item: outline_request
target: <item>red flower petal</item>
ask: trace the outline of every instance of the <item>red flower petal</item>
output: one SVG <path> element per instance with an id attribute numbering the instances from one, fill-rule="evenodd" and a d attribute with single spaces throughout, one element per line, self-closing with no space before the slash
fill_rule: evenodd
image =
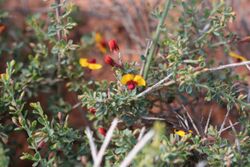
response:
<path id="1" fill-rule="evenodd" d="M 117 43 L 116 40 L 113 39 L 109 41 L 109 47 L 111 52 L 115 51 L 119 51 L 119 48 Z"/>
<path id="2" fill-rule="evenodd" d="M 88 63 L 96 64 L 96 59 L 92 58 L 94 59 L 88 59 Z"/>
<path id="3" fill-rule="evenodd" d="M 128 81 L 127 84 L 128 89 L 131 90 L 135 89 L 137 85 L 138 84 L 134 81 Z"/>
<path id="4" fill-rule="evenodd" d="M 109 55 L 105 55 L 104 60 L 106 64 L 113 66 L 115 66 L 116 63 L 115 62 Z"/>
<path id="5" fill-rule="evenodd" d="M 99 133 L 105 137 L 106 135 L 106 129 L 105 129 L 101 127 L 99 127 L 98 130 Z"/>
<path id="6" fill-rule="evenodd" d="M 96 109 L 92 107 L 90 109 L 89 107 L 89 112 L 93 114 L 97 113 L 96 112 Z"/>

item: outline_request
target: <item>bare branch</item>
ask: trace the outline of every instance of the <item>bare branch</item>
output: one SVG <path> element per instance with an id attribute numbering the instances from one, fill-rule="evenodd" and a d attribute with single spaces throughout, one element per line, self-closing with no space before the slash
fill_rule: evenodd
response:
<path id="1" fill-rule="evenodd" d="M 86 128 L 85 132 L 89 141 L 91 153 L 93 161 L 96 162 L 96 158 L 97 154 L 96 146 L 93 139 L 92 133 L 89 127 L 86 127 Z"/>
<path id="2" fill-rule="evenodd" d="M 135 157 L 140 150 L 144 147 L 149 140 L 152 140 L 150 139 L 154 136 L 155 132 L 152 130 L 151 129 L 148 133 L 143 136 L 143 137 L 134 147 L 128 154 L 124 160 L 122 162 L 120 166 L 121 167 L 125 167 L 129 166 L 129 165 Z"/>
<path id="3" fill-rule="evenodd" d="M 191 122 L 193 126 L 193 127 L 198 135 L 200 135 L 199 131 L 193 120 L 188 111 L 184 105 L 182 105 L 183 107 L 186 111 L 187 115 Z"/>
<path id="4" fill-rule="evenodd" d="M 147 43 L 146 48 L 144 54 L 145 58 L 145 60 L 148 54 L 148 50 L 151 48 L 152 44 L 152 40 L 149 40 Z M 140 75 L 143 75 L 143 73 L 145 65 L 145 61 L 143 61 L 140 71 Z"/>
<path id="5" fill-rule="evenodd" d="M 240 153 L 241 151 L 239 138 L 238 140 L 237 136 L 237 132 L 235 128 L 230 119 L 229 120 L 230 126 L 231 126 L 235 136 L 235 143 L 237 147 L 237 149 Z"/>
<path id="6" fill-rule="evenodd" d="M 76 103 L 76 104 L 72 106 L 72 110 L 73 110 L 79 107 L 80 105 L 81 107 L 81 104 L 83 103 L 80 102 Z"/>
<path id="7" fill-rule="evenodd" d="M 204 134 L 207 134 L 209 124 L 211 117 L 211 115 L 213 111 L 213 109 L 211 107 L 209 114 L 206 124 L 204 132 Z"/>
<path id="8" fill-rule="evenodd" d="M 227 119 L 229 115 L 230 110 L 227 110 L 227 112 L 224 118 L 223 122 L 219 131 L 219 135 L 221 135 L 222 131 L 222 130 L 224 127 Z"/>
<path id="9" fill-rule="evenodd" d="M 228 68 L 232 68 L 241 66 L 250 65 L 250 61 L 244 61 L 246 62 L 234 63 L 228 64 L 219 66 L 217 67 L 209 68 L 208 71 L 215 71 L 224 69 Z"/>
<path id="10" fill-rule="evenodd" d="M 222 130 L 221 133 L 233 127 L 231 125 L 227 127 Z M 239 124 L 239 122 L 238 122 L 237 122 L 232 125 L 234 126 Z"/>
<path id="11" fill-rule="evenodd" d="M 140 141 L 144 134 L 146 129 L 145 126 L 141 129 L 141 130 L 139 135 L 137 139 L 137 141 Z"/>
<path id="12" fill-rule="evenodd" d="M 114 131 L 118 123 L 119 122 L 117 118 L 115 118 L 112 123 L 109 129 L 102 145 L 99 152 L 98 152 L 96 160 L 94 163 L 94 167 L 99 167 L 101 163 L 106 149 L 108 145 L 109 144 L 112 137 Z"/>
<path id="13" fill-rule="evenodd" d="M 136 98 L 137 98 L 141 97 L 150 92 L 154 90 L 160 86 L 162 85 L 160 84 L 162 84 L 168 80 L 172 75 L 172 73 L 170 74 L 158 82 L 152 86 L 148 88 L 142 92 L 137 95 Z"/>
<path id="14" fill-rule="evenodd" d="M 160 121 L 164 121 L 167 120 L 163 118 L 153 117 L 142 116 L 141 118 L 147 120 L 155 120 Z"/>

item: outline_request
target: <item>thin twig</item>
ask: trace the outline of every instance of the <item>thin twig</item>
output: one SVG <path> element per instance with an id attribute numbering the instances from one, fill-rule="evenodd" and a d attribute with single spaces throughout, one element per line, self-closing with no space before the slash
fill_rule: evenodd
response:
<path id="1" fill-rule="evenodd" d="M 55 0 L 55 1 L 57 5 L 56 9 L 55 10 L 56 14 L 56 18 L 57 24 L 61 24 L 60 16 L 61 14 L 61 8 L 60 4 L 61 4 L 60 0 Z M 60 52 L 57 56 L 57 78 L 60 78 L 61 72 L 61 57 Z M 61 31 L 59 30 L 57 30 L 57 40 L 60 41 L 61 41 Z M 61 91 L 61 87 L 60 84 L 58 84 L 57 89 L 57 94 L 59 95 Z"/>
<path id="2" fill-rule="evenodd" d="M 185 110 L 187 115 L 191 122 L 193 126 L 193 127 L 198 135 L 200 135 L 199 131 L 193 120 L 188 111 L 184 105 L 182 105 Z"/>
<path id="3" fill-rule="evenodd" d="M 246 65 L 246 67 L 250 72 L 250 66 L 248 65 Z"/>
<path id="4" fill-rule="evenodd" d="M 158 39 L 159 41 L 160 34 L 162 31 L 162 27 L 164 23 L 166 17 L 167 17 L 172 1 L 173 0 L 169 0 L 165 2 L 165 4 L 163 12 L 158 25 L 156 31 L 155 35 L 153 39 L 153 43 L 148 55 L 147 58 L 144 71 L 143 72 L 143 76 L 146 80 L 147 78 L 147 77 L 150 65 L 154 54 L 158 44 Z"/>
<path id="5" fill-rule="evenodd" d="M 120 51 L 119 50 L 118 55 L 119 64 L 122 66 L 123 62 L 122 61 L 122 56 Z"/>
<path id="6" fill-rule="evenodd" d="M 96 161 L 94 163 L 94 167 L 99 167 L 101 163 L 106 149 L 112 137 L 114 131 L 118 123 L 119 122 L 117 118 L 115 118 L 112 123 L 109 129 L 102 145 L 97 155 Z"/>
<path id="7" fill-rule="evenodd" d="M 144 147 L 149 140 L 151 140 L 155 133 L 153 130 L 151 130 L 146 134 L 144 135 L 142 139 L 138 142 L 128 154 L 126 157 L 122 162 L 120 166 L 121 167 L 125 167 L 129 166 L 129 165 L 135 157 L 140 150 Z"/>
<path id="8" fill-rule="evenodd" d="M 169 79 L 172 75 L 173 74 L 170 74 L 158 82 L 154 85 L 145 90 L 136 96 L 135 98 L 139 98 L 139 97 L 143 96 L 148 93 L 151 92 L 157 88 L 161 87 L 162 86 L 167 86 L 171 85 L 175 83 L 176 82 L 172 80 L 164 84 L 163 83 Z M 250 64 L 250 61 L 246 61 L 248 62 L 235 63 L 224 65 L 212 68 L 206 69 L 200 72 L 213 71 L 221 70 L 223 69 L 236 67 L 241 66 L 243 66 L 247 64 Z M 162 84 L 164 85 L 161 85 Z"/>
<path id="9" fill-rule="evenodd" d="M 247 102 L 250 103 L 250 86 L 248 89 Z"/>
<path id="10" fill-rule="evenodd" d="M 72 106 L 72 110 L 73 110 L 79 107 L 79 106 L 83 103 L 80 102 L 76 103 L 76 104 Z"/>
<path id="11" fill-rule="evenodd" d="M 232 68 L 241 66 L 250 65 L 250 61 L 244 61 L 246 62 L 234 63 L 228 64 L 219 66 L 217 67 L 209 68 L 208 71 L 215 71 L 224 69 L 228 68 Z"/>
<path id="12" fill-rule="evenodd" d="M 145 125 L 141 130 L 139 135 L 137 139 L 137 141 L 140 141 L 144 134 L 146 130 Z"/>
<path id="13" fill-rule="evenodd" d="M 237 147 L 238 152 L 241 152 L 240 143 L 238 138 L 237 137 L 237 132 L 233 124 L 232 125 L 232 121 L 229 119 L 230 126 L 231 126 L 233 131 L 235 135 L 235 143 Z"/>
<path id="14" fill-rule="evenodd" d="M 232 68 L 236 67 L 243 66 L 250 64 L 250 61 L 244 61 L 246 62 L 234 63 L 223 65 L 216 67 L 210 68 L 206 68 L 200 71 L 201 72 L 213 71 L 222 70 L 228 68 Z M 173 80 L 172 80 L 160 86 L 165 87 L 171 85 L 177 82 Z M 250 98 L 249 99 L 250 101 Z"/>
<path id="15" fill-rule="evenodd" d="M 227 130 L 233 127 L 231 125 L 227 127 L 222 130 L 221 133 L 222 133 Z M 232 125 L 234 126 L 239 124 L 239 122 L 238 122 L 237 122 Z"/>
<path id="16" fill-rule="evenodd" d="M 183 116 L 183 118 L 180 114 L 176 113 L 177 119 L 179 123 L 179 125 L 185 129 L 190 129 L 186 118 L 184 114 Z"/>
<path id="17" fill-rule="evenodd" d="M 172 73 L 170 74 L 158 82 L 152 86 L 148 88 L 142 92 L 137 95 L 136 98 L 138 98 L 145 95 L 146 94 L 152 91 L 168 80 L 172 75 Z"/>
<path id="18" fill-rule="evenodd" d="M 206 124 L 204 132 L 204 134 L 207 134 L 209 124 L 213 110 L 211 107 L 209 114 Z"/>
<path id="19" fill-rule="evenodd" d="M 167 120 L 163 118 L 153 117 L 142 116 L 141 118 L 147 120 L 155 120 L 160 121 L 164 121 Z"/>
<path id="20" fill-rule="evenodd" d="M 60 18 L 61 14 L 61 5 L 60 7 L 61 3 L 60 0 L 55 0 L 57 5 L 56 10 L 56 20 L 59 25 L 61 22 Z M 57 39 L 60 40 L 61 40 L 61 34 L 60 30 L 57 30 Z"/>
<path id="21" fill-rule="evenodd" d="M 225 116 L 222 124 L 219 131 L 219 135 L 221 135 L 222 132 L 221 132 L 225 125 L 227 119 L 229 115 L 230 110 L 227 110 L 227 112 Z"/>
<path id="22" fill-rule="evenodd" d="M 162 85 L 161 84 L 165 82 L 165 81 L 169 79 L 170 76 L 169 75 L 163 79 L 162 80 L 158 82 L 154 85 L 137 95 L 136 98 L 138 98 L 145 95 L 146 94 L 150 92 L 159 87 L 164 86 L 164 87 L 167 86 L 171 85 L 175 83 L 176 82 L 172 80 Z M 206 69 L 200 72 L 213 71 L 221 70 L 223 69 L 236 67 L 241 66 L 243 66 L 247 64 L 250 64 L 250 61 L 246 61 L 248 62 L 235 63 L 224 65 L 212 68 Z M 170 75 L 172 75 L 171 73 Z"/>
<path id="23" fill-rule="evenodd" d="M 93 161 L 96 162 L 96 158 L 97 154 L 96 146 L 93 139 L 92 133 L 89 127 L 86 127 L 86 128 L 85 132 L 89 141 L 91 153 Z"/>
<path id="24" fill-rule="evenodd" d="M 151 47 L 152 46 L 152 42 L 150 39 L 147 43 L 146 48 L 144 54 L 145 59 L 147 59 L 148 51 Z M 145 66 L 145 63 L 147 62 L 143 61 L 140 71 L 140 75 L 143 75 L 143 71 Z"/>

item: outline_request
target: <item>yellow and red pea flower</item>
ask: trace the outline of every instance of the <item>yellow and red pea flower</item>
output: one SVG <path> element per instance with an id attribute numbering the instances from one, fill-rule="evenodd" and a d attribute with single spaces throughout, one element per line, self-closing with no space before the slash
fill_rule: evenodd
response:
<path id="1" fill-rule="evenodd" d="M 248 61 L 245 57 L 240 55 L 236 53 L 231 51 L 230 53 L 229 51 L 229 56 L 236 59 L 240 61 Z"/>
<path id="2" fill-rule="evenodd" d="M 90 59 L 84 58 L 80 58 L 79 63 L 82 67 L 85 67 L 91 70 L 97 70 L 102 68 L 102 65 L 97 63 L 96 64 L 96 59 Z"/>
<path id="3" fill-rule="evenodd" d="M 176 134 L 182 137 L 183 137 L 189 133 L 192 133 L 192 130 L 190 130 L 187 132 L 183 130 L 176 130 L 175 128 L 174 133 Z"/>
<path id="4" fill-rule="evenodd" d="M 109 44 L 109 48 L 111 52 L 118 51 L 119 51 L 119 47 L 116 41 L 117 40 L 111 39 L 108 44 Z"/>
<path id="5" fill-rule="evenodd" d="M 142 76 L 140 75 L 128 74 L 126 74 L 122 76 L 121 81 L 122 84 L 127 86 L 128 89 L 131 90 L 135 89 L 137 86 L 146 86 L 146 82 Z"/>
<path id="6" fill-rule="evenodd" d="M 105 54 L 107 51 L 107 44 L 108 46 L 106 39 L 105 41 L 105 37 L 104 39 L 100 33 L 96 33 L 95 36 L 95 40 L 96 46 L 100 51 L 100 52 Z"/>

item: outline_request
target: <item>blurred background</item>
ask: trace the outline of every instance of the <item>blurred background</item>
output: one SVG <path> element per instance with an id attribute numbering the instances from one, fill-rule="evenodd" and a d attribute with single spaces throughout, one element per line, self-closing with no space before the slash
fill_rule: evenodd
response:
<path id="1" fill-rule="evenodd" d="M 138 60 L 139 55 L 143 54 L 148 39 L 150 39 L 153 31 L 157 22 L 151 15 L 153 10 L 157 8 L 161 8 L 161 5 L 165 0 L 69 0 L 77 6 L 77 12 L 75 12 L 74 18 L 78 25 L 70 35 L 70 39 L 74 39 L 74 42 L 79 42 L 82 36 L 94 32 L 100 33 L 103 37 L 103 38 L 108 40 L 115 38 L 119 43 L 122 54 L 127 55 L 122 57 L 128 60 L 129 59 Z M 47 12 L 53 10 L 50 6 L 54 1 L 52 0 L 8 0 L 1 4 L 1 8 L 9 13 L 11 15 L 6 23 L 8 36 L 18 43 L 19 42 L 25 42 L 23 37 L 29 35 L 31 33 L 26 24 L 26 18 L 34 14 L 41 14 L 46 18 Z M 230 24 L 230 30 L 234 32 L 242 38 L 250 34 L 250 19 L 249 21 L 250 12 L 249 8 L 250 2 L 249 0 L 225 0 L 226 3 L 231 6 L 236 14 L 236 19 Z M 247 58 L 249 57 L 248 43 L 239 45 L 236 51 L 239 54 Z M 174 11 L 171 11 L 170 19 L 168 19 L 167 26 L 170 30 L 175 28 L 175 26 L 171 24 L 173 20 L 178 18 L 178 13 Z M 199 8 L 209 5 L 211 0 L 203 0 Z M 3 66 L 1 66 L 0 70 L 3 71 Z M 100 78 L 104 77 L 101 73 Z M 20 36 L 16 35 L 20 32 Z M 1 60 L 4 58 L 1 55 Z M 17 34 L 14 32 L 19 31 Z"/>
<path id="2" fill-rule="evenodd" d="M 163 0 L 69 0 L 77 6 L 77 12 L 75 12 L 73 17 L 78 24 L 70 34 L 70 39 L 73 39 L 74 43 L 80 43 L 83 37 L 94 32 L 100 34 L 103 39 L 107 40 L 115 38 L 118 42 L 124 61 L 139 61 L 141 56 L 144 52 L 148 39 L 150 39 L 157 23 L 151 14 L 154 9 L 162 7 Z M 5 36 L 11 42 L 5 45 L 18 45 L 21 43 L 30 43 L 28 36 L 34 35 L 26 24 L 26 18 L 35 14 L 40 14 L 46 19 L 48 11 L 54 10 L 49 6 L 55 1 L 51 0 L 7 0 L 1 3 L 0 9 L 9 13 L 8 19 L 3 23 L 6 28 L 1 34 Z M 231 5 L 236 15 L 235 20 L 230 25 L 230 30 L 234 32 L 241 38 L 243 38 L 250 35 L 250 0 L 224 0 L 229 5 Z M 225 109 L 215 104 L 207 104 L 210 106 L 200 106 L 197 110 L 203 110 L 207 114 L 212 105 L 215 111 L 212 117 L 212 121 L 215 125 L 219 124 L 223 121 L 225 113 Z M 22 151 L 27 151 L 27 147 L 25 134 L 19 133 L 13 133 L 10 138 L 10 142 L 17 144 L 19 149 L 15 153 L 17 160 Z M 83 127 L 85 124 L 80 112 L 76 110 L 71 112 L 69 120 L 71 126 L 76 128 Z M 103 70 L 93 73 L 94 77 L 98 80 L 114 80 L 114 77 L 111 73 L 111 68 L 107 66 Z M 0 53 L 0 73 L 4 73 L 6 66 L 6 62 L 21 53 L 14 52 L 12 53 Z M 250 59 L 250 43 L 238 44 L 234 52 L 245 57 L 246 59 Z M 211 55 L 222 62 L 236 62 L 238 61 L 228 56 L 223 56 L 224 52 L 217 51 Z M 77 95 L 71 92 L 65 90 L 64 95 L 64 99 L 73 105 L 77 102 Z M 166 23 L 168 28 L 174 30 L 175 27 L 171 21 L 177 19 L 178 13 L 172 10 L 170 17 Z M 100 60 L 105 52 L 100 52 L 97 48 L 87 52 L 82 52 L 83 56 L 99 55 Z M 32 101 L 40 101 L 45 107 L 47 102 L 47 95 L 42 93 Z M 236 69 L 236 72 L 249 78 L 249 71 L 244 67 Z M 23 161 L 17 162 L 18 166 L 29 166 L 31 163 Z M 210 5 L 209 0 L 203 0 L 199 7 Z M 23 52 L 29 53 L 29 48 L 22 48 Z M 152 112 L 161 112 L 154 108 Z M 250 78 L 247 82 L 250 83 Z"/>

